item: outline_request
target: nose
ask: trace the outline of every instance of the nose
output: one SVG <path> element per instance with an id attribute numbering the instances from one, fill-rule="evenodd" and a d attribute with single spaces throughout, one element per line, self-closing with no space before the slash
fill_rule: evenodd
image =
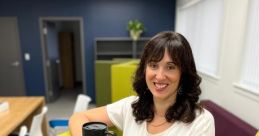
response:
<path id="1" fill-rule="evenodd" d="M 166 79 L 165 71 L 161 68 L 157 70 L 156 75 L 155 75 L 157 80 L 160 81 Z"/>

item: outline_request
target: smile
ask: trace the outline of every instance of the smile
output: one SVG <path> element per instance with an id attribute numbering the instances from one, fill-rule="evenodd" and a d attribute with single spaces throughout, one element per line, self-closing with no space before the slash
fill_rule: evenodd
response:
<path id="1" fill-rule="evenodd" d="M 163 89 L 167 87 L 168 85 L 169 84 L 161 83 L 156 83 L 154 82 L 155 87 L 158 89 Z"/>

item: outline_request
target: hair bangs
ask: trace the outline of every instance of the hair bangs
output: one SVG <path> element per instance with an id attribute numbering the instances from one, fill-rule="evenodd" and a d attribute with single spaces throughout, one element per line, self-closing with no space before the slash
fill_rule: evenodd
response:
<path id="1" fill-rule="evenodd" d="M 178 41 L 174 40 L 170 40 L 169 42 L 168 40 L 167 47 L 166 45 L 169 54 L 172 60 L 176 65 L 181 67 L 181 62 L 184 61 L 180 59 L 184 57 L 182 57 L 183 55 L 183 51 L 184 53 L 183 48 L 182 43 L 181 43 Z"/>
<path id="2" fill-rule="evenodd" d="M 151 42 L 153 43 L 148 43 L 150 44 L 150 48 L 147 53 L 148 54 L 147 59 L 146 63 L 147 61 L 147 63 L 152 62 L 157 62 L 161 61 L 164 55 L 166 47 L 165 44 L 166 44 L 165 42 L 160 40 L 161 41 L 159 41 L 155 39 Z"/>

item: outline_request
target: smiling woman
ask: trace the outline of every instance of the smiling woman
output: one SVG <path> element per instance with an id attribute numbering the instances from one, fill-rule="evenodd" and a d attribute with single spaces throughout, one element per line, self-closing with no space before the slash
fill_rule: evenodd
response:
<path id="1" fill-rule="evenodd" d="M 132 104 L 135 120 L 140 123 L 147 120 L 147 128 L 149 133 L 157 133 L 165 131 L 176 123 L 185 123 L 189 124 L 192 122 L 197 122 L 198 116 L 208 112 L 202 109 L 197 103 L 201 90 L 199 86 L 201 79 L 197 74 L 194 60 L 190 46 L 188 42 L 181 34 L 168 31 L 159 33 L 150 40 L 145 47 L 143 55 L 141 59 L 139 67 L 136 72 L 134 84 L 134 88 L 139 95 L 139 99 Z M 160 127 L 159 129 L 151 127 L 155 124 L 159 124 L 162 120 L 158 115 L 163 116 L 167 120 L 168 124 Z M 211 127 L 212 128 L 207 131 L 213 133 L 214 130 L 213 117 Z M 175 135 L 175 132 L 170 134 Z M 185 135 L 182 132 L 181 135 Z"/>
<path id="2" fill-rule="evenodd" d="M 189 43 L 181 34 L 170 31 L 166 31 L 157 34 L 147 42 L 139 64 L 134 77 L 133 88 L 136 92 L 138 96 L 132 96 L 128 97 L 106 106 L 93 109 L 73 115 L 70 120 L 70 129 L 73 135 L 81 135 L 81 129 L 83 124 L 87 122 L 100 121 L 105 123 L 109 126 L 115 126 L 123 130 L 123 136 L 155 136 L 153 135 L 166 136 L 170 135 L 179 136 L 187 136 L 191 135 L 195 136 L 204 135 L 214 136 L 215 134 L 214 119 L 211 113 L 197 104 L 201 90 L 199 87 L 201 80 L 197 73 L 193 56 Z"/>

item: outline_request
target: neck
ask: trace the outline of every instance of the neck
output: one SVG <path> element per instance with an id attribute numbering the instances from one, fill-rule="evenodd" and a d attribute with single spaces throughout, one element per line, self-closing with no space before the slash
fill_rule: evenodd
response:
<path id="1" fill-rule="evenodd" d="M 160 100 L 154 99 L 154 108 L 155 116 L 164 117 L 165 117 L 165 115 L 168 109 L 171 105 L 175 103 L 175 99 L 173 100 Z"/>

